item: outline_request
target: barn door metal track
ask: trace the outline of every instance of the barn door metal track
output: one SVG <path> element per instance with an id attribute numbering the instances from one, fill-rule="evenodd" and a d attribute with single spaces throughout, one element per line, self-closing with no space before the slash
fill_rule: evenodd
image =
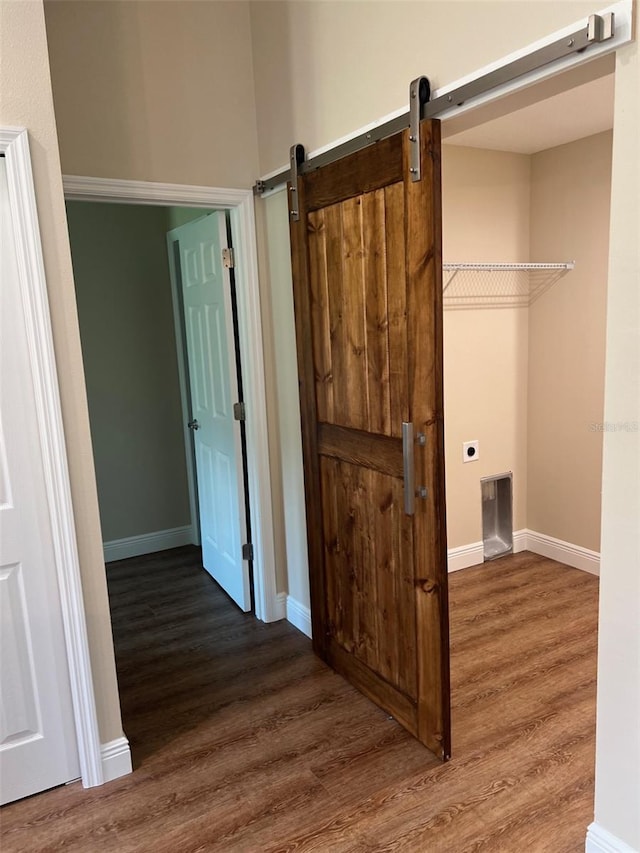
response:
<path id="1" fill-rule="evenodd" d="M 547 45 L 430 101 L 429 82 L 425 76 L 411 82 L 408 112 L 308 160 L 304 159 L 304 149 L 302 145 L 293 146 L 291 156 L 291 167 L 265 180 L 258 180 L 254 186 L 254 193 L 259 196 L 289 181 L 293 175 L 305 174 L 342 158 L 407 128 L 411 127 L 411 174 L 413 180 L 419 180 L 419 122 L 421 118 L 435 118 L 446 111 L 549 64 L 573 54 L 583 52 L 591 46 L 611 39 L 614 35 L 614 12 L 602 16 L 594 14 L 589 17 L 587 24 L 573 33 Z M 294 196 L 290 201 L 290 210 L 292 217 L 297 216 L 297 200 Z"/>

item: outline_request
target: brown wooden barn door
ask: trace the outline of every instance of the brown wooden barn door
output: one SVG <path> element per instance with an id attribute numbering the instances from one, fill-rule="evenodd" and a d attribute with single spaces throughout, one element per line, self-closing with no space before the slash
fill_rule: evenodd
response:
<path id="1" fill-rule="evenodd" d="M 421 125 L 421 181 L 410 181 L 408 130 L 298 178 L 299 221 L 291 221 L 292 252 L 309 546 L 313 640 L 315 652 L 443 759 L 450 755 L 448 614 L 443 450 L 440 123 L 426 120 Z M 415 505 L 413 514 L 405 513 L 405 489 Z M 403 468 L 403 423 L 405 437 L 410 469 Z"/>

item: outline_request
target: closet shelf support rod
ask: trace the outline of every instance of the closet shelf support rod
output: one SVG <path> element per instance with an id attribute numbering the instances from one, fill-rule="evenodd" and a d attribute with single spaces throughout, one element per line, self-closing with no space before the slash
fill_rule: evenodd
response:
<path id="1" fill-rule="evenodd" d="M 559 263 L 470 263 L 443 263 L 443 270 L 456 273 L 463 270 L 488 271 L 525 271 L 548 270 L 573 270 L 575 267 L 575 261 Z"/>

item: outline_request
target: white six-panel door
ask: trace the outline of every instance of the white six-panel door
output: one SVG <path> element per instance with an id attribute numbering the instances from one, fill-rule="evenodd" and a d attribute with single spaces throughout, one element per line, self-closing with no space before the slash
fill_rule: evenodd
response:
<path id="1" fill-rule="evenodd" d="M 170 232 L 170 240 L 178 241 L 181 285 L 191 404 L 191 418 L 196 460 L 198 502 L 204 567 L 244 612 L 251 609 L 251 601 L 248 565 L 242 556 L 242 546 L 246 539 L 246 517 L 240 423 L 234 419 L 233 404 L 239 400 L 229 271 L 222 264 L 222 250 L 227 247 L 225 213 L 213 213 Z"/>
<path id="2" fill-rule="evenodd" d="M 5 803 L 68 781 L 80 775 L 69 678 L 53 546 L 31 368 L 17 268 L 4 158 L 0 158 L 0 247 L 1 265 L 0 308 L 0 802 Z"/>

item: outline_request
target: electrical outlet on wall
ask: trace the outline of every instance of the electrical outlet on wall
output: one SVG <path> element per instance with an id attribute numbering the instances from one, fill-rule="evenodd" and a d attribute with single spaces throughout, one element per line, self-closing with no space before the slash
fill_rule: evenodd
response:
<path id="1" fill-rule="evenodd" d="M 463 443 L 463 463 L 479 460 L 479 440 L 474 440 Z"/>

